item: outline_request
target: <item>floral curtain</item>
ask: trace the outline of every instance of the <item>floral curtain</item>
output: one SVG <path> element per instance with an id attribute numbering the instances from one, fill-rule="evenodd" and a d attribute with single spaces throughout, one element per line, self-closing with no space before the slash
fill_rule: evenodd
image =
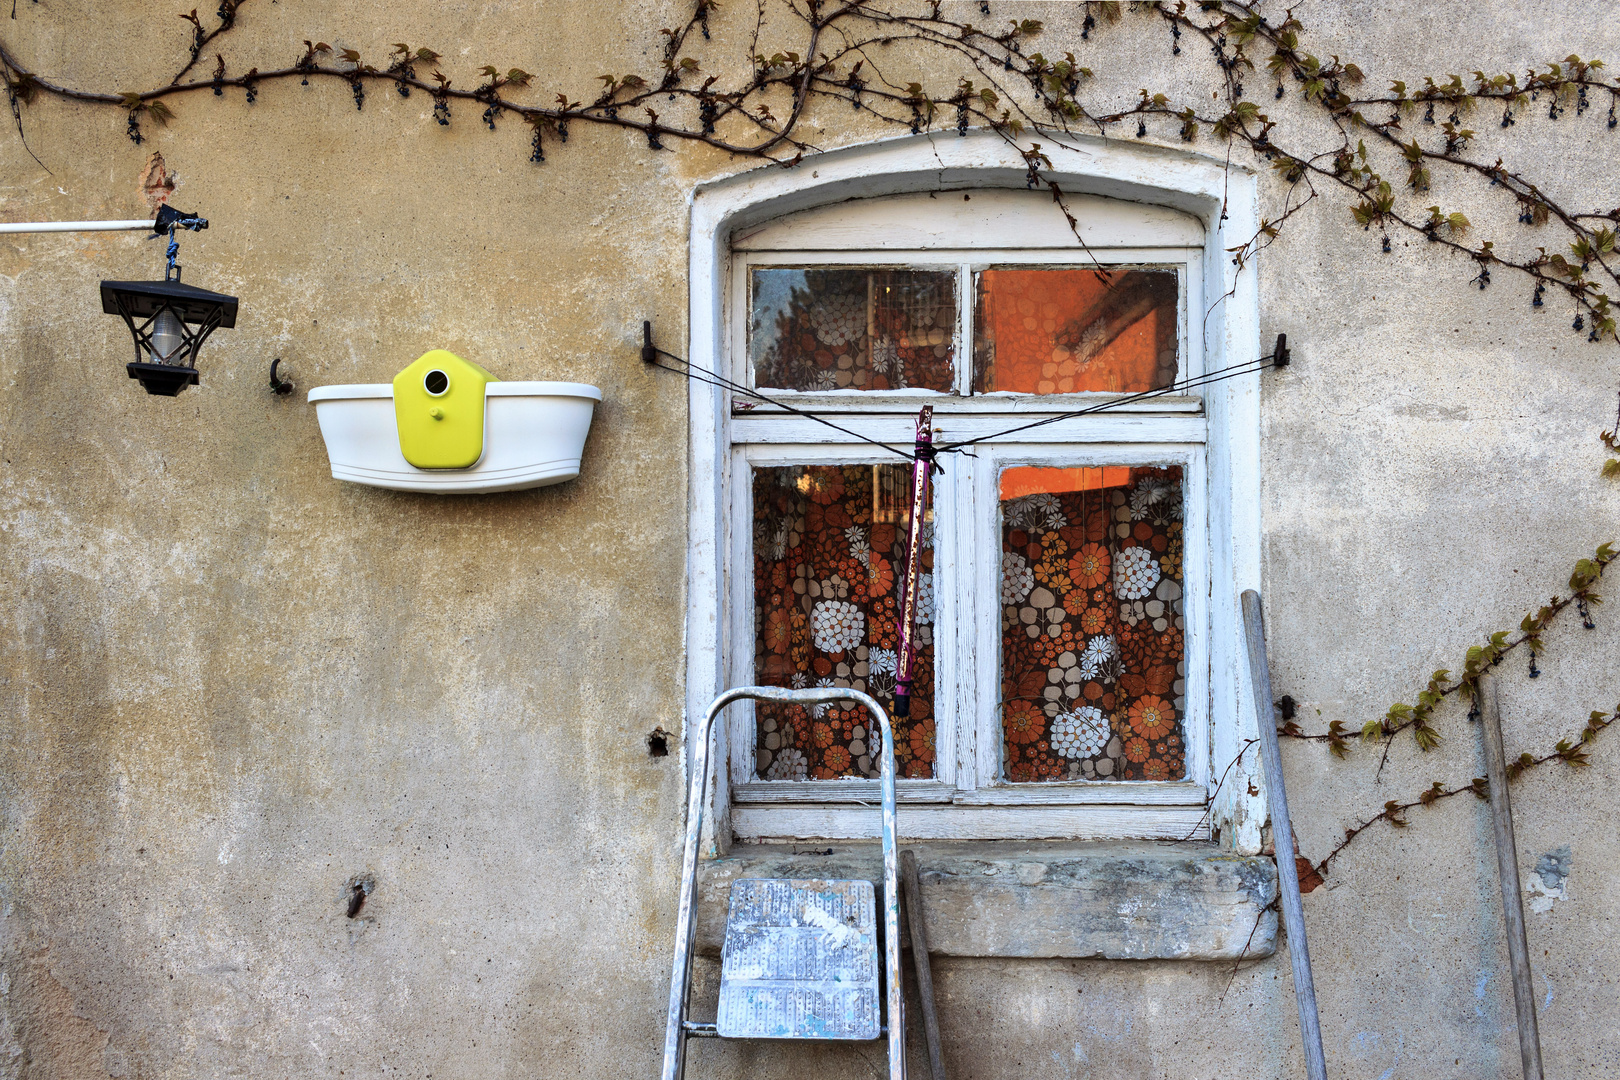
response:
<path id="1" fill-rule="evenodd" d="M 1185 646 L 1182 497 L 1180 467 L 1064 469 L 1020 468 L 1003 473 L 1001 602 L 1003 606 L 1002 716 L 1006 778 L 1015 782 L 1092 779 L 1165 780 L 1185 776 Z"/>
<path id="2" fill-rule="evenodd" d="M 865 690 L 892 712 L 896 673 L 896 575 L 904 571 L 910 470 L 904 465 L 758 467 L 753 476 L 755 667 L 759 684 L 798 687 L 837 686 Z M 758 777 L 769 781 L 878 776 L 880 742 L 864 709 L 853 704 L 807 708 L 760 702 L 756 708 Z M 909 716 L 894 720 L 898 774 L 919 779 L 934 775 L 933 559 L 930 522 L 925 519 L 917 604 L 918 625 Z"/>

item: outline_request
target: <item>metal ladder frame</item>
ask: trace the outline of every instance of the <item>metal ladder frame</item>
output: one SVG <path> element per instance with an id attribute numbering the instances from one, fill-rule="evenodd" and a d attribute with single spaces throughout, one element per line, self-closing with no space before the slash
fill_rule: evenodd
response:
<path id="1" fill-rule="evenodd" d="M 852 700 L 862 704 L 880 726 L 883 738 L 880 760 L 883 872 L 883 918 L 886 985 L 885 989 L 884 1028 L 887 1034 L 889 1080 L 905 1080 L 904 1045 L 904 1005 L 901 960 L 893 730 L 887 713 L 869 694 L 848 688 L 832 687 L 797 690 L 770 686 L 747 686 L 728 689 L 716 698 L 705 713 L 694 745 L 673 965 L 661 1080 L 683 1080 L 687 1038 L 719 1036 L 714 1025 L 694 1024 L 686 1019 L 696 925 L 694 916 L 698 854 L 710 769 L 710 753 L 715 720 L 728 704 L 743 699 L 810 705 Z"/>

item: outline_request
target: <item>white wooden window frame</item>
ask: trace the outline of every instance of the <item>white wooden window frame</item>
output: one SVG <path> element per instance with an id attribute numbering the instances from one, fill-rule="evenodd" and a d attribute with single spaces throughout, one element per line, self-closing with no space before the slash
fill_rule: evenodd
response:
<path id="1" fill-rule="evenodd" d="M 1254 726 L 1241 677 L 1239 592 L 1257 585 L 1259 552 L 1257 376 L 1216 383 L 1194 397 L 1161 399 L 981 445 L 972 468 L 947 466 L 936 501 L 936 584 L 936 778 L 901 782 L 901 834 L 922 839 L 1182 837 L 1214 829 L 1237 851 L 1258 851 L 1264 808 L 1255 792 L 1256 754 L 1237 757 Z M 1182 376 L 1212 370 L 1260 356 L 1253 262 L 1237 268 L 1227 252 L 1259 227 L 1253 175 L 1197 155 L 1080 138 L 1052 148 L 1056 177 L 1078 206 L 1088 251 L 1081 249 L 1053 210 L 1056 226 L 1024 213 L 1022 157 L 997 136 L 977 133 L 962 139 L 906 139 L 822 155 L 814 168 L 750 173 L 700 188 L 692 199 L 690 359 L 703 367 L 751 381 L 745 337 L 747 277 L 750 266 L 870 265 L 958 269 L 957 386 L 965 392 L 971 368 L 973 270 L 1017 264 L 1178 266 L 1182 272 Z M 1001 550 L 996 478 L 1005 465 L 1182 464 L 1186 475 L 1187 777 L 1183 780 L 1009 784 L 1001 781 L 998 694 L 1001 651 L 999 605 L 976 611 L 975 597 L 997 597 L 999 560 L 969 555 Z M 765 465 L 881 461 L 882 453 L 797 416 L 731 415 L 731 396 L 693 380 L 689 402 L 692 488 L 687 671 L 688 717 L 698 717 L 721 688 L 753 681 L 750 469 Z M 710 851 L 723 850 L 733 838 L 866 838 L 876 832 L 874 780 L 763 782 L 754 779 L 752 713 L 736 705 L 718 735 Z M 846 426 L 882 441 L 909 444 L 914 410 L 928 400 L 946 441 L 1005 429 L 1011 420 L 1065 410 L 1109 395 L 952 396 L 923 391 L 804 393 L 767 391 L 802 405 L 841 408 Z M 963 245 L 956 198 L 976 196 L 1000 247 Z M 1200 226 L 1196 244 L 1169 228 L 1159 207 L 1190 214 Z M 935 222 L 917 192 L 939 203 Z"/>

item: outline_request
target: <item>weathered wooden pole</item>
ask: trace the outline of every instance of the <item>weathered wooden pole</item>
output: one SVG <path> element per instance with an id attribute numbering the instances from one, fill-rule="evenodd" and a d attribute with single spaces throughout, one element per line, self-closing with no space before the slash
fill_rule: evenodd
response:
<path id="1" fill-rule="evenodd" d="M 932 1080 L 947 1080 L 942 1060 L 941 1043 L 935 1005 L 926 931 L 923 913 L 918 866 L 914 851 L 907 849 L 900 853 L 901 873 L 901 884 L 908 920 L 912 950 L 924 1023 Z"/>
<path id="2" fill-rule="evenodd" d="M 1296 864 L 1296 854 L 1283 779 L 1275 720 L 1272 714 L 1272 701 L 1261 598 L 1255 590 L 1244 590 L 1241 599 L 1257 725 L 1265 774 L 1280 886 L 1280 904 L 1285 925 L 1308 1080 L 1326 1080 L 1326 1068 Z"/>
<path id="3" fill-rule="evenodd" d="M 1518 1035 L 1524 1080 L 1544 1080 L 1531 967 L 1524 919 L 1506 764 L 1501 731 L 1497 686 L 1494 677 L 1482 676 L 1479 683 L 1479 707 L 1489 785 L 1489 798 L 1503 904 L 1505 929 L 1514 991 Z"/>

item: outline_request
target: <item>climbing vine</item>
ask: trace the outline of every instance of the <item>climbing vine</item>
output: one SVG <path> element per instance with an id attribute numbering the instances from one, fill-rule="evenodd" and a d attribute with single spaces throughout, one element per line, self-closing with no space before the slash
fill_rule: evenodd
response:
<path id="1" fill-rule="evenodd" d="M 1580 614 L 1584 629 L 1595 630 L 1590 608 L 1602 601 L 1595 590 L 1604 572 L 1620 555 L 1606 542 L 1591 557 L 1578 560 L 1569 580 L 1569 596 L 1556 596 L 1521 620 L 1517 635 L 1505 629 L 1489 634 L 1482 643 L 1466 649 L 1460 676 L 1454 679 L 1450 670 L 1435 671 L 1410 705 L 1402 701 L 1391 706 L 1382 718 L 1368 720 L 1359 732 L 1350 731 L 1342 721 L 1331 721 L 1327 733 L 1307 734 L 1297 724 L 1287 720 L 1279 733 L 1295 738 L 1325 742 L 1337 757 L 1347 757 L 1356 736 L 1364 743 L 1384 744 L 1380 771 L 1398 734 L 1409 730 L 1417 746 L 1425 752 L 1439 745 L 1443 738 L 1432 724 L 1434 711 L 1448 696 L 1457 695 L 1470 703 L 1469 719 L 1477 718 L 1481 678 L 1522 647 L 1527 651 L 1530 678 L 1540 677 L 1534 658 L 1545 649 L 1543 634 L 1559 615 L 1572 608 Z M 1440 800 L 1467 792 L 1488 799 L 1487 778 L 1475 777 L 1467 784 L 1448 788 L 1437 780 L 1410 801 L 1386 800 L 1381 812 L 1345 831 L 1343 838 L 1311 870 L 1324 876 L 1330 863 L 1355 839 L 1380 820 L 1396 828 L 1407 827 L 1406 812 L 1417 807 L 1430 807 Z M 1510 782 L 1527 770 L 1555 761 L 1579 768 L 1588 765 L 1587 747 L 1620 716 L 1620 704 L 1611 712 L 1592 711 L 1580 735 L 1562 740 L 1539 757 L 1526 751 L 1507 768 Z"/>
<path id="2" fill-rule="evenodd" d="M 1410 801 L 1388 800 L 1379 813 L 1355 826 L 1346 828 L 1342 839 L 1317 863 L 1309 868 L 1320 878 L 1325 876 L 1330 863 L 1342 853 L 1348 845 L 1369 828 L 1382 821 L 1395 828 L 1405 828 L 1410 824 L 1405 815 L 1415 807 L 1429 808 L 1441 800 L 1465 793 L 1472 794 L 1484 802 L 1489 799 L 1488 778 L 1476 777 L 1466 784 L 1448 788 L 1437 780 Z M 1553 748 L 1539 757 L 1525 751 L 1506 767 L 1510 784 L 1526 771 L 1556 761 L 1575 767 L 1589 766 L 1588 747 L 1598 735 L 1620 719 L 1620 704 L 1612 711 L 1593 710 L 1583 728 L 1577 735 L 1560 740 Z"/>
<path id="3" fill-rule="evenodd" d="M 1541 636 L 1556 617 L 1574 604 L 1586 629 L 1596 629 L 1589 609 L 1602 601 L 1595 589 L 1604 570 L 1618 557 L 1611 544 L 1605 543 L 1589 558 L 1580 558 L 1570 576 L 1568 597 L 1554 596 L 1534 613 L 1527 613 L 1521 620 L 1516 638 L 1507 629 L 1489 634 L 1484 643 L 1467 649 L 1461 675 L 1452 681 L 1450 670 L 1435 670 L 1426 687 L 1416 695 L 1414 706 L 1399 702 L 1391 706 L 1383 718 L 1368 720 L 1358 733 L 1363 742 L 1383 742 L 1387 750 L 1397 734 L 1410 730 L 1419 749 L 1428 750 L 1440 744 L 1441 736 L 1430 723 L 1434 709 L 1448 696 L 1458 694 L 1471 703 L 1476 703 L 1480 677 L 1521 646 L 1528 647 L 1530 678 L 1540 677 L 1534 658 L 1546 648 Z M 1291 720 L 1280 731 L 1294 738 L 1325 741 L 1336 756 L 1346 757 L 1354 734 L 1340 721 L 1333 721 L 1325 734 L 1307 735 Z"/>
<path id="4" fill-rule="evenodd" d="M 1038 19 L 997 19 L 988 0 L 977 5 L 983 24 L 946 17 L 942 0 L 928 0 L 905 10 L 867 1 L 789 0 L 780 9 L 792 22 L 799 47 L 764 54 L 759 45 L 767 7 L 759 5 L 741 76 L 730 75 L 732 56 L 717 56 L 709 19 L 721 9 L 717 0 L 697 0 L 685 25 L 665 30 L 659 71 L 603 76 L 590 101 L 557 91 L 548 103 L 522 68 L 483 65 L 476 85 L 459 87 L 441 69 L 439 52 L 398 42 L 386 57 L 370 63 L 357 51 L 307 39 L 289 64 L 230 75 L 219 51 L 211 76 L 186 78 L 237 22 L 250 0 L 221 0 L 211 30 L 195 9 L 178 17 L 191 27 L 187 58 L 166 84 L 143 91 L 94 91 L 64 86 L 28 68 L 0 42 L 0 72 L 20 130 L 21 108 L 41 94 L 124 110 L 128 135 L 139 143 L 143 118 L 165 125 L 175 119 L 169 98 L 238 88 L 253 103 L 262 84 L 286 80 L 343 82 L 363 110 L 367 85 L 389 83 L 404 97 L 416 89 L 432 95 L 436 122 L 449 125 L 454 101 L 474 103 L 491 130 L 507 115 L 530 126 L 530 160 L 543 163 L 547 138 L 566 143 L 571 125 L 603 125 L 641 133 L 651 152 L 699 142 L 736 155 L 793 165 L 819 149 L 804 128 L 811 105 L 839 101 L 868 118 L 914 131 L 991 129 L 1016 142 L 1030 168 L 1029 183 L 1052 187 L 1051 161 L 1036 138 L 1082 132 L 1144 139 L 1154 129 L 1190 144 L 1205 131 L 1264 160 L 1288 186 L 1282 209 L 1233 255 L 1240 264 L 1274 239 L 1282 225 L 1325 184 L 1342 191 L 1356 220 L 1390 250 L 1390 232 L 1404 232 L 1464 258 L 1481 290 L 1491 285 L 1493 269 L 1527 276 L 1536 308 L 1555 290 L 1573 302 L 1572 328 L 1594 341 L 1615 339 L 1616 233 L 1620 210 L 1577 209 L 1555 200 L 1527 172 L 1470 156 L 1469 116 L 1487 107 L 1500 108 L 1503 129 L 1530 107 L 1546 104 L 1548 118 L 1600 114 L 1611 130 L 1619 124 L 1620 80 L 1606 79 L 1602 62 L 1573 56 L 1524 72 L 1426 77 L 1420 87 L 1396 80 L 1383 94 L 1356 96 L 1365 76 L 1357 64 L 1311 54 L 1302 44 L 1305 28 L 1291 12 L 1274 19 L 1246 0 L 1088 2 L 1077 48 L 1093 47 L 1104 26 L 1144 17 L 1167 29 L 1171 54 L 1181 54 L 1184 39 L 1202 39 L 1220 72 L 1216 111 L 1143 89 L 1129 109 L 1101 109 L 1085 93 L 1095 73 L 1070 50 L 1052 58 L 1035 48 L 1045 28 Z M 1503 254 L 1491 240 L 1473 241 L 1467 214 L 1424 202 L 1438 167 L 1474 176 L 1514 198 L 1520 222 L 1534 229 L 1556 224 L 1564 237 L 1530 255 Z M 1329 123 L 1336 140 L 1320 150 L 1286 145 L 1262 104 L 1245 93 L 1263 87 L 1261 98 L 1294 94 Z M 946 61 L 955 83 L 931 88 L 891 71 L 917 55 Z M 1397 167 L 1393 180 L 1384 175 L 1383 156 Z"/>
<path id="5" fill-rule="evenodd" d="M 745 50 L 712 28 L 722 11 L 718 0 L 697 0 L 684 24 L 662 30 L 661 60 L 654 71 L 600 75 L 591 90 L 537 86 L 537 77 L 516 66 L 484 64 L 473 77 L 446 74 L 441 52 L 399 41 L 381 58 L 310 39 L 289 42 L 288 57 L 233 73 L 216 45 L 261 3 L 221 0 L 213 18 L 178 12 L 189 29 L 184 58 L 168 81 L 146 90 L 119 92 L 72 87 L 34 71 L 0 39 L 0 72 L 20 139 L 27 107 L 46 95 L 120 113 L 129 139 L 143 141 L 143 123 L 177 123 L 173 101 L 237 91 L 255 105 L 265 84 L 341 83 L 363 111 L 369 90 L 428 94 L 435 124 L 449 127 L 464 104 L 493 132 L 509 119 L 522 122 L 528 159 L 539 167 L 582 126 L 613 128 L 644 137 L 649 155 L 692 144 L 793 168 L 820 150 L 813 124 L 848 108 L 863 122 L 960 136 L 979 128 L 997 133 L 1018 149 L 1028 168 L 1027 183 L 1050 191 L 1075 230 L 1045 146 L 1077 133 L 1194 143 L 1208 137 L 1264 163 L 1280 182 L 1281 200 L 1253 237 L 1230 253 L 1240 267 L 1275 240 L 1291 219 L 1324 194 L 1335 194 L 1382 253 L 1397 235 L 1453 257 L 1482 291 L 1513 275 L 1525 286 L 1527 311 L 1546 311 L 1552 296 L 1567 300 L 1571 330 L 1591 342 L 1616 342 L 1620 210 L 1573 206 L 1552 196 L 1531 170 L 1475 154 L 1476 124 L 1511 129 L 1531 109 L 1617 129 L 1620 86 L 1599 61 L 1572 55 L 1524 71 L 1430 76 L 1370 93 L 1358 64 L 1308 51 L 1305 27 L 1291 10 L 1269 15 L 1250 0 L 1086 2 L 1077 40 L 1047 46 L 1042 21 L 1000 17 L 990 0 L 950 5 L 974 20 L 947 16 L 942 0 L 887 4 L 863 0 L 782 0 L 767 36 L 767 5 L 758 0 Z M 1437 670 L 1415 697 L 1353 731 L 1338 720 L 1314 735 L 1289 722 L 1283 732 L 1347 756 L 1357 738 L 1389 751 L 1404 731 L 1425 751 L 1440 742 L 1433 713 L 1449 696 L 1474 701 L 1481 676 L 1523 647 L 1532 678 L 1547 626 L 1572 607 L 1590 628 L 1597 583 L 1616 554 L 1608 544 L 1575 565 L 1568 591 L 1467 651 L 1458 674 Z M 1207 102 L 1144 89 L 1126 105 L 1100 103 L 1089 58 L 1107 34 L 1157 32 L 1173 57 L 1193 49 L 1213 60 L 1215 91 Z M 1432 196 L 1442 170 L 1453 184 L 1471 181 L 1510 202 L 1528 240 L 1505 250 L 1478 236 L 1468 215 Z M 1482 787 L 1477 780 L 1451 789 L 1439 783 L 1356 826 L 1316 867 L 1321 871 L 1375 821 L 1402 828 L 1409 810 Z M 1594 712 L 1577 740 L 1520 760 L 1513 774 L 1554 761 L 1584 765 L 1586 747 L 1617 715 Z M 1328 136 L 1314 147 L 1265 111 L 1287 97 Z M 1620 477 L 1620 422 L 1602 434 L 1604 477 Z M 794 43 L 766 52 L 765 36 Z M 902 74 L 921 67 L 932 84 Z"/>

